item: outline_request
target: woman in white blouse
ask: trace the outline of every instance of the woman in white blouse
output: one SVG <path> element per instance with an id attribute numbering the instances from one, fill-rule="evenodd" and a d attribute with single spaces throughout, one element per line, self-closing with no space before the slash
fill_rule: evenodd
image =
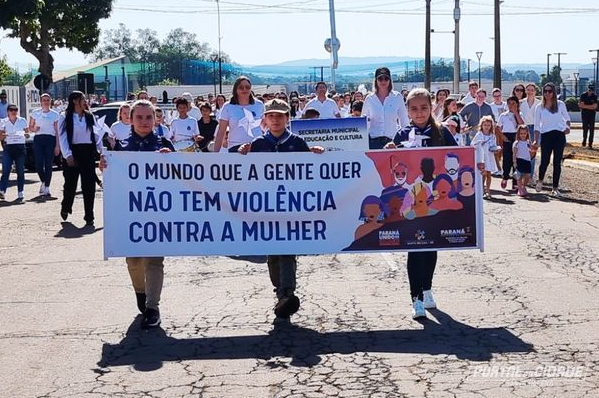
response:
<path id="1" fill-rule="evenodd" d="M 229 128 L 228 143 L 228 152 L 236 152 L 242 144 L 251 142 L 254 138 L 262 135 L 261 122 L 264 112 L 264 104 L 260 101 L 255 99 L 251 91 L 251 83 L 248 77 L 244 76 L 240 76 L 235 82 L 233 86 L 233 94 L 230 100 L 224 104 L 220 114 L 219 124 L 215 140 L 214 152 L 219 152 L 226 134 L 227 128 Z"/>
<path id="2" fill-rule="evenodd" d="M 388 142 L 392 141 L 398 131 L 403 127 L 409 124 L 409 120 L 405 104 L 402 95 L 393 89 L 390 70 L 384 66 L 375 70 L 374 93 L 368 95 L 365 100 L 363 106 L 362 115 L 368 117 L 369 133 L 369 145 L 370 149 L 383 149 Z"/>
<path id="3" fill-rule="evenodd" d="M 534 118 L 535 140 L 533 147 L 538 147 L 539 139 L 541 142 L 541 163 L 539 169 L 539 178 L 536 185 L 537 192 L 541 192 L 546 171 L 549 164 L 551 155 L 553 154 L 553 168 L 552 195 L 560 198 L 561 194 L 558 189 L 561 172 L 561 166 L 566 140 L 566 135 L 570 133 L 570 118 L 564 102 L 557 99 L 555 87 L 552 83 L 548 83 L 543 86 L 543 98 L 541 103 L 536 109 Z"/>
<path id="4" fill-rule="evenodd" d="M 536 98 L 536 85 L 532 83 L 528 83 L 525 88 L 526 97 L 520 101 L 520 109 L 523 116 L 524 122 L 528 127 L 529 135 L 531 145 L 534 141 L 534 115 L 536 107 L 540 104 L 540 100 Z M 534 174 L 535 170 L 536 156 L 531 158 L 531 164 L 532 176 L 534 182 L 535 180 Z"/>
<path id="5" fill-rule="evenodd" d="M 60 148 L 58 138 L 58 123 L 60 116 L 58 112 L 50 109 L 52 99 L 49 94 L 45 93 L 40 97 L 42 107 L 32 112 L 29 123 L 29 131 L 35 133 L 34 140 L 34 152 L 36 171 L 40 179 L 41 185 L 38 193 L 43 196 L 51 196 L 50 187 L 54 157 L 60 155 Z"/>

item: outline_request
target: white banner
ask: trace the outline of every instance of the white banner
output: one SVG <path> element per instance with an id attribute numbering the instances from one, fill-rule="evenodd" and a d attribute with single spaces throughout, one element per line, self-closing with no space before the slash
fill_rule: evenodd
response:
<path id="1" fill-rule="evenodd" d="M 108 167 L 104 179 L 104 257 L 141 256 L 299 254 L 316 254 L 337 252 L 441 250 L 482 248 L 482 205 L 477 172 L 473 171 L 474 157 L 472 148 L 444 148 L 360 152 L 294 153 L 206 154 L 130 152 L 111 152 L 107 154 Z"/>
<path id="2" fill-rule="evenodd" d="M 369 138 L 366 117 L 349 117 L 345 118 L 315 119 L 295 119 L 290 122 L 290 130 L 301 137 L 307 142 L 309 146 L 321 146 L 330 151 L 352 150 L 357 151 L 367 151 L 369 148 Z"/>

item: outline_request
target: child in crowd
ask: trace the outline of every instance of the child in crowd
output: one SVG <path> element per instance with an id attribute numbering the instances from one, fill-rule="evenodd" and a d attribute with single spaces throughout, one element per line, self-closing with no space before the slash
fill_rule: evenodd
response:
<path id="1" fill-rule="evenodd" d="M 518 126 L 517 135 L 517 139 L 513 144 L 513 156 L 514 168 L 516 169 L 518 176 L 517 182 L 518 186 L 518 195 L 522 197 L 526 196 L 527 194 L 526 186 L 530 178 L 531 172 L 531 146 L 529 140 L 528 125 L 522 124 Z"/>
<path id="2" fill-rule="evenodd" d="M 237 152 L 244 154 L 251 152 L 307 152 L 324 153 L 324 147 L 309 147 L 303 138 L 292 133 L 287 129 L 290 117 L 290 107 L 284 100 L 274 99 L 265 104 L 264 119 L 268 129 L 265 134 L 254 139 L 251 144 L 247 143 L 240 146 Z M 284 255 L 267 255 L 267 262 L 271 281 L 275 288 L 278 301 L 274 309 L 275 314 L 279 320 L 287 320 L 300 309 L 300 299 L 295 295 L 297 260 L 296 255 L 290 254 Z"/>
<path id="3" fill-rule="evenodd" d="M 497 172 L 498 170 L 494 154 L 501 148 L 497 144 L 496 137 L 494 133 L 495 129 L 495 124 L 491 116 L 484 116 L 480 121 L 479 126 L 479 130 L 471 142 L 471 146 L 475 147 L 476 161 L 477 164 L 484 163 L 483 179 L 484 193 L 484 198 L 491 199 L 490 187 L 491 183 L 492 173 Z"/>

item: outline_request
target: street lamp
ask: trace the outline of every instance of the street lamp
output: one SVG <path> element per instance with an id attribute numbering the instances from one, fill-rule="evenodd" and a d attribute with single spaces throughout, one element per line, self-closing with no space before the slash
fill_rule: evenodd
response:
<path id="1" fill-rule="evenodd" d="M 594 59 L 595 68 L 594 75 L 595 77 L 593 82 L 596 86 L 596 80 L 599 79 L 599 64 L 597 63 L 597 59 L 599 59 L 599 49 L 594 49 L 596 50 L 589 50 L 589 52 L 596 52 L 596 56 L 597 55 Z"/>
<path id="2" fill-rule="evenodd" d="M 220 7 L 219 0 L 215 0 L 217 5 L 218 25 L 218 52 L 219 74 L 219 93 L 222 94 L 222 63 L 221 42 L 221 28 Z"/>
<path id="3" fill-rule="evenodd" d="M 549 52 L 547 55 L 547 67 L 546 78 L 547 82 L 549 81 L 550 71 L 549 66 L 551 54 Z"/>
<path id="4" fill-rule="evenodd" d="M 481 82 L 481 60 L 483 52 L 481 51 L 475 53 L 478 59 L 478 83 L 480 89 L 482 87 Z"/>
<path id="5" fill-rule="evenodd" d="M 596 84 L 597 76 L 597 72 L 596 67 L 598 63 L 598 58 L 594 57 L 592 60 L 594 66 L 593 71 L 594 75 L 593 80 L 594 84 Z"/>
<path id="6" fill-rule="evenodd" d="M 467 71 L 468 75 L 468 83 L 470 83 L 471 77 L 471 59 L 466 60 L 468 61 L 468 67 Z"/>
<path id="7" fill-rule="evenodd" d="M 578 97 L 578 88 L 579 72 L 574 72 L 573 74 L 575 81 L 575 96 Z"/>
<path id="8" fill-rule="evenodd" d="M 212 54 L 210 57 L 210 59 L 213 65 L 213 76 L 214 94 L 216 98 L 216 62 L 219 58 L 218 54 Z"/>

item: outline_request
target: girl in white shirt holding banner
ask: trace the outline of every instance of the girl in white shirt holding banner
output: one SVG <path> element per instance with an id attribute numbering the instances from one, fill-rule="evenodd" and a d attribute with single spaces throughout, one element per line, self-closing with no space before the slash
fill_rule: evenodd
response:
<path id="1" fill-rule="evenodd" d="M 54 157 L 60 155 L 60 148 L 58 140 L 58 121 L 60 117 L 59 113 L 50 109 L 52 97 L 45 92 L 40 99 L 42 107 L 32 112 L 29 123 L 29 131 L 35 132 L 34 141 L 34 150 L 36 171 L 40 179 L 41 184 L 39 194 L 45 196 L 50 196 L 50 186 Z"/>
<path id="2" fill-rule="evenodd" d="M 557 99 L 555 87 L 552 83 L 548 83 L 543 86 L 543 99 L 540 105 L 536 108 L 534 120 L 535 128 L 535 141 L 533 144 L 533 149 L 538 148 L 539 139 L 541 142 L 541 163 L 539 169 L 539 178 L 536 185 L 537 192 L 541 192 L 543 187 L 543 180 L 548 167 L 551 155 L 553 154 L 553 168 L 552 195 L 560 198 L 562 195 L 559 190 L 559 181 L 561 173 L 561 164 L 566 141 L 566 135 L 570 133 L 570 118 L 564 102 Z"/>
<path id="3" fill-rule="evenodd" d="M 402 95 L 398 92 L 393 90 L 390 70 L 384 66 L 375 70 L 374 93 L 368 95 L 363 103 L 362 116 L 367 116 L 369 131 L 369 149 L 382 149 L 388 143 L 392 141 L 398 131 L 409 124 L 409 119 L 406 107 Z"/>
<path id="4" fill-rule="evenodd" d="M 18 107 L 13 104 L 9 104 L 7 108 L 8 117 L 4 119 L 0 119 L 0 140 L 5 142 L 6 146 L 4 148 L 2 159 L 2 175 L 0 179 L 0 200 L 4 200 L 12 165 L 14 162 L 17 172 L 17 177 L 18 199 L 23 201 L 24 197 L 23 188 L 24 190 L 25 175 L 24 168 L 26 152 L 25 146 L 26 138 L 29 138 L 27 120 L 18 116 Z"/>

